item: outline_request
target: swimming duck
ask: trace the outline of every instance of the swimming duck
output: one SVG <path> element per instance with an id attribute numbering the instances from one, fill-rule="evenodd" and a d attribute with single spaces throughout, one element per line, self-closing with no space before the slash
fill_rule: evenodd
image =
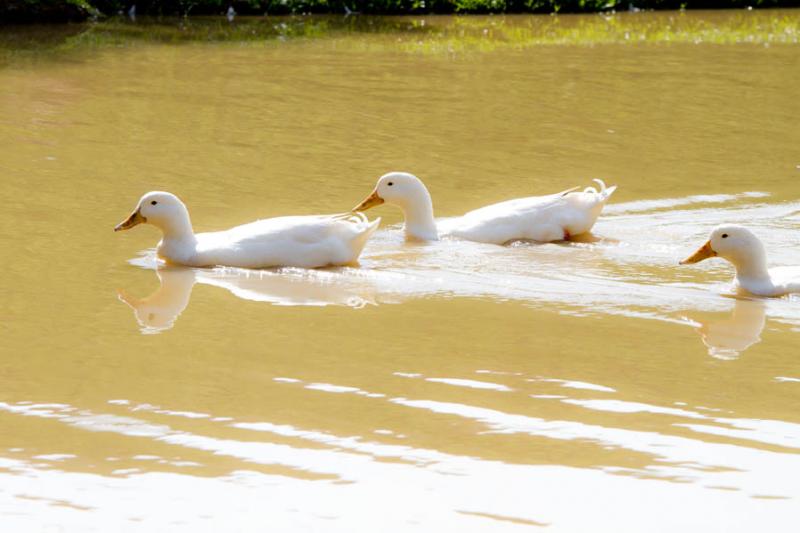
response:
<path id="1" fill-rule="evenodd" d="M 779 267 L 768 269 L 765 247 L 758 237 L 747 228 L 737 225 L 722 225 L 713 229 L 708 240 L 692 255 L 680 262 L 681 265 L 697 263 L 711 257 L 720 257 L 732 263 L 736 270 L 734 286 L 737 291 L 758 296 L 782 296 L 787 294 L 800 292 L 800 267 Z"/>
<path id="2" fill-rule="evenodd" d="M 195 267 L 222 266 L 253 268 L 288 266 L 311 268 L 355 263 L 368 239 L 379 225 L 380 218 L 371 222 L 362 214 L 295 216 L 280 217 L 260 220 L 223 231 L 194 234 L 187 208 L 177 196 L 167 192 L 155 191 L 144 195 L 131 215 L 115 227 L 115 231 L 127 230 L 141 223 L 149 223 L 162 230 L 163 236 L 157 247 L 158 256 L 172 263 Z"/>
<path id="3" fill-rule="evenodd" d="M 577 187 L 553 195 L 515 199 L 491 205 L 469 212 L 462 216 L 441 220 L 437 226 L 434 217 L 431 196 L 423 182 L 414 175 L 403 172 L 391 172 L 380 177 L 373 192 L 352 211 L 363 211 L 386 202 L 398 206 L 405 214 L 405 231 L 407 238 L 426 241 L 438 240 L 440 234 L 477 242 L 503 244 L 517 240 L 530 240 L 542 242 L 565 240 L 590 230 L 616 186 L 608 187 L 600 180 L 594 180 L 600 185 L 600 190 L 590 187 L 581 192 L 577 192 Z"/>

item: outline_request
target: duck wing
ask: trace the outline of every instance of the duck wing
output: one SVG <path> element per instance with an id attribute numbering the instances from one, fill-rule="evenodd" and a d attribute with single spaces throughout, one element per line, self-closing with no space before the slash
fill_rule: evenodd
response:
<path id="1" fill-rule="evenodd" d="M 260 268 L 274 266 L 293 266 L 311 268 L 333 265 L 349 264 L 356 261 L 369 237 L 378 226 L 380 219 L 371 222 L 364 216 L 322 215 L 279 217 L 261 220 L 232 228 L 226 231 L 198 235 L 198 252 L 214 264 L 252 268 Z"/>

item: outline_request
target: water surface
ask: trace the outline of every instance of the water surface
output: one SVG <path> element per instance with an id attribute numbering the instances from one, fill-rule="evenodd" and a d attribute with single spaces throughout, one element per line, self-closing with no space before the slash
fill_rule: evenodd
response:
<path id="1" fill-rule="evenodd" d="M 678 268 L 716 223 L 745 222 L 764 238 L 774 265 L 800 264 L 800 164 L 798 19 L 795 11 L 567 17 L 509 17 L 382 19 L 266 19 L 217 22 L 122 23 L 65 29 L 47 42 L 28 38 L 35 29 L 6 32 L 0 74 L 0 166 L 4 203 L 0 223 L 6 273 L 1 282 L 0 515 L 12 531 L 151 531 L 258 531 L 440 531 L 793 531 L 800 497 L 800 300 L 736 299 L 727 294 L 732 269 L 719 260 Z M 363 198 L 386 170 L 414 171 L 428 183 L 441 218 L 516 196 L 555 192 L 599 178 L 620 187 L 591 236 L 572 243 L 500 247 L 466 242 L 404 243 L 399 213 L 385 205 L 368 213 L 385 221 L 356 268 L 264 270 L 159 268 L 151 253 L 159 234 L 148 226 L 118 235 L 111 230 L 151 188 L 176 192 L 187 202 L 197 231 L 215 230 L 267 216 L 345 211 Z"/>

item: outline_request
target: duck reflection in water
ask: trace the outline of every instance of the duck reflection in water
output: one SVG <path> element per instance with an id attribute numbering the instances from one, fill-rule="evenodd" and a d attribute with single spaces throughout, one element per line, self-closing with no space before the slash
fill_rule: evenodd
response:
<path id="1" fill-rule="evenodd" d="M 698 327 L 696 328 L 708 350 L 708 354 L 716 359 L 731 360 L 738 358 L 740 354 L 761 341 L 761 335 L 766 322 L 766 304 L 763 300 L 736 298 L 731 314 L 722 319 L 692 320 Z"/>
<path id="2" fill-rule="evenodd" d="M 135 317 L 140 326 L 142 333 L 148 334 L 157 333 L 171 328 L 175 320 L 183 311 L 187 307 L 195 281 L 195 274 L 191 268 L 166 267 L 155 271 L 161 285 L 156 291 L 144 298 L 135 298 L 122 289 L 118 291 L 119 299 L 133 309 Z"/>
<path id="3" fill-rule="evenodd" d="M 160 287 L 146 298 L 137 298 L 122 290 L 118 291 L 118 298 L 132 308 L 143 334 L 158 333 L 172 328 L 176 320 L 189 304 L 193 287 L 197 283 L 224 288 L 241 299 L 288 306 L 321 306 L 334 305 L 358 308 L 375 303 L 374 288 L 368 280 L 354 281 L 352 277 L 347 281 L 336 271 L 293 269 L 265 270 L 251 270 L 226 268 L 204 269 L 176 266 L 160 266 L 154 269 L 160 283 Z"/>

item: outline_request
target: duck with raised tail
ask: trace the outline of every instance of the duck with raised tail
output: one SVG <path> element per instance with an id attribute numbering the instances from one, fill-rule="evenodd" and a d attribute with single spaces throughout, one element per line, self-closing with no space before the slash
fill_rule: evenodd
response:
<path id="1" fill-rule="evenodd" d="M 722 225 L 713 229 L 708 240 L 693 254 L 680 262 L 681 265 L 694 264 L 712 257 L 721 257 L 734 265 L 736 272 L 734 287 L 737 292 L 759 296 L 775 297 L 800 292 L 800 266 L 777 267 L 768 269 L 766 249 L 760 239 L 750 229 L 737 225 Z"/>
<path id="2" fill-rule="evenodd" d="M 369 238 L 379 225 L 380 218 L 371 222 L 362 214 L 292 216 L 264 219 L 222 231 L 194 234 L 187 207 L 177 196 L 167 192 L 154 191 L 144 195 L 130 216 L 115 227 L 115 231 L 126 230 L 142 223 L 152 224 L 162 231 L 163 237 L 157 247 L 158 256 L 171 263 L 194 267 L 225 266 L 247 268 L 258 268 L 286 266 L 312 268 L 355 263 Z"/>
<path id="3" fill-rule="evenodd" d="M 608 187 L 600 180 L 594 180 L 600 185 L 600 190 L 590 187 L 581 192 L 577 192 L 577 187 L 552 195 L 514 199 L 471 211 L 460 217 L 444 219 L 437 224 L 434 218 L 432 199 L 424 183 L 414 175 L 402 172 L 392 172 L 380 177 L 372 193 L 352 210 L 363 211 L 386 202 L 398 206 L 405 214 L 405 231 L 407 238 L 418 240 L 438 240 L 440 235 L 484 243 L 505 244 L 512 241 L 527 240 L 546 242 L 565 240 L 590 231 L 616 186 Z"/>

